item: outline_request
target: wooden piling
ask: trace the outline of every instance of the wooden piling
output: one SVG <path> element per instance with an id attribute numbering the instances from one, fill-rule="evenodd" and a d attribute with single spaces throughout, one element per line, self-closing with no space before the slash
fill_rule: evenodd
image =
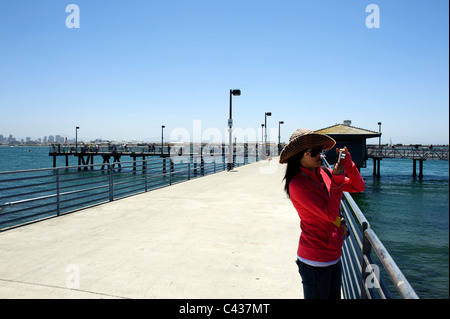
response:
<path id="1" fill-rule="evenodd" d="M 373 157 L 373 176 L 379 177 L 381 176 L 380 171 L 380 161 L 383 159 L 379 157 Z"/>
<path id="2" fill-rule="evenodd" d="M 427 159 L 413 159 L 413 172 L 412 176 L 415 177 L 417 176 L 416 169 L 417 168 L 416 161 L 419 161 L 419 176 L 418 174 L 419 179 L 422 179 L 423 177 L 423 162 Z"/>

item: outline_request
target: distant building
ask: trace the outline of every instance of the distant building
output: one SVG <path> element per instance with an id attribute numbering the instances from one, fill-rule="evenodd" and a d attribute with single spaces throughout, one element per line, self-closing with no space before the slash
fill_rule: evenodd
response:
<path id="1" fill-rule="evenodd" d="M 364 129 L 351 126 L 351 120 L 345 120 L 343 124 L 337 124 L 332 126 L 317 130 L 314 132 L 319 133 L 326 134 L 335 139 L 336 143 L 335 148 L 342 148 L 346 145 L 351 155 L 353 161 L 358 168 L 366 167 L 367 154 L 366 139 L 373 138 L 381 136 L 381 133 Z M 329 150 L 326 155 L 326 160 L 331 164 L 335 164 L 337 157 L 335 150 Z"/>

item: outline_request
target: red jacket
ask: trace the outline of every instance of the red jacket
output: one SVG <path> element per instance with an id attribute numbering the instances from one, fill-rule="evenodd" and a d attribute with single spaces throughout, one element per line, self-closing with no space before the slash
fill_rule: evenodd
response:
<path id="1" fill-rule="evenodd" d="M 301 172 L 293 178 L 289 185 L 290 197 L 293 204 L 297 211 L 300 218 L 300 222 L 301 232 L 297 255 L 308 260 L 320 262 L 330 262 L 340 258 L 343 241 L 343 233 L 342 228 L 333 224 L 340 215 L 339 210 L 340 202 L 343 191 L 352 192 L 362 192 L 365 188 L 364 181 L 355 165 L 351 160 L 350 154 L 347 154 L 346 158 L 341 161 L 345 170 L 345 174 L 337 175 L 332 175 L 332 179 L 319 167 L 315 173 L 301 167 Z"/>

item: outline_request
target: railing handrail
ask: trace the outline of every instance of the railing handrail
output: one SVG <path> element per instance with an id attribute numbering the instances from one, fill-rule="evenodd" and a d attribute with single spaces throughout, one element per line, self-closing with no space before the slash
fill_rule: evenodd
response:
<path id="1" fill-rule="evenodd" d="M 384 246 L 381 241 L 372 229 L 370 228 L 365 230 L 364 235 L 369 241 L 387 272 L 395 286 L 398 291 L 403 299 L 417 299 L 419 298 L 412 287 L 387 250 Z"/>
<path id="2" fill-rule="evenodd" d="M 343 192 L 343 195 L 349 204 L 358 220 L 360 224 L 360 225 L 367 224 L 369 228 L 370 226 L 370 225 L 366 218 L 354 200 L 351 195 L 347 192 Z"/>
<path id="3" fill-rule="evenodd" d="M 367 271 L 373 273 L 375 264 L 371 256 L 372 247 L 375 252 L 398 292 L 403 299 L 417 299 L 419 298 L 389 253 L 371 227 L 366 218 L 352 197 L 348 192 L 343 192 L 343 197 L 341 201 L 342 212 L 350 227 L 352 235 L 344 242 L 342 258 L 343 258 L 343 286 L 345 294 L 351 295 L 357 298 L 372 298 L 370 291 L 373 287 L 369 287 Z M 377 288 L 379 298 L 391 298 L 391 295 L 380 273 L 380 277 L 372 276 L 369 281 L 375 280 L 374 286 Z M 359 272 L 357 279 L 360 283 L 355 285 L 355 279 L 350 277 L 356 275 L 352 272 Z M 356 217 L 359 223 L 359 228 L 354 224 L 354 220 L 352 214 Z M 332 168 L 327 161 L 323 157 L 323 162 L 328 168 Z"/>
<path id="4" fill-rule="evenodd" d="M 0 231 L 32 222 L 40 215 L 39 219 L 57 216 L 95 204 L 101 203 L 163 187 L 228 169 L 225 163 L 229 158 L 221 156 L 194 154 L 184 154 L 186 155 L 162 158 L 156 157 L 119 162 L 103 163 L 12 171 L 0 172 Z M 233 157 L 235 167 L 258 160 L 258 158 L 243 156 L 237 154 Z M 76 201 L 86 201 L 77 204 Z M 33 217 L 31 221 L 28 217 Z M 21 224 L 16 223 L 20 220 Z"/>
<path id="5" fill-rule="evenodd" d="M 139 159 L 126 161 L 105 163 L 90 164 L 80 165 L 64 166 L 44 168 L 32 169 L 23 170 L 5 171 L 0 171 L 0 175 L 13 174 L 29 173 L 38 172 L 48 171 L 63 170 L 71 169 L 86 168 L 102 166 L 109 166 L 121 164 L 152 162 L 163 160 L 165 158 L 158 158 Z M 184 154 L 180 156 L 166 157 L 166 159 L 191 158 L 197 159 L 198 158 L 213 158 L 218 159 L 222 156 L 217 155 L 213 156 L 213 155 L 189 154 Z M 241 155 L 237 157 L 242 157 Z"/>
<path id="6" fill-rule="evenodd" d="M 405 147 L 367 146 L 367 156 L 370 157 L 395 158 L 420 159 L 445 160 L 449 160 L 449 151 L 448 147 L 438 147 L 431 149 L 428 147 L 414 148 L 416 147 Z"/>

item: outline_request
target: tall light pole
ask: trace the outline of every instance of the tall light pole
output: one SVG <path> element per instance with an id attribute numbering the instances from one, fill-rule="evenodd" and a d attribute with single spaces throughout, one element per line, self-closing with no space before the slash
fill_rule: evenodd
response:
<path id="1" fill-rule="evenodd" d="M 261 125 L 261 149 L 262 149 L 264 142 L 264 135 L 263 137 L 264 131 L 264 126 L 266 125 L 262 124 Z"/>
<path id="2" fill-rule="evenodd" d="M 264 143 L 265 149 L 265 155 L 269 155 L 267 153 L 267 116 L 271 116 L 272 115 L 271 112 L 265 112 L 265 145 Z"/>
<path id="3" fill-rule="evenodd" d="M 229 151 L 228 166 L 228 170 L 229 172 L 232 168 L 233 161 L 233 157 L 232 132 L 232 96 L 240 96 L 242 92 L 238 89 L 231 90 L 230 88 L 230 100 L 229 117 L 228 121 L 229 131 Z"/>
<path id="4" fill-rule="evenodd" d="M 264 124 L 261 124 L 261 143 L 259 148 L 258 153 L 261 157 L 263 155 L 262 150 L 263 152 L 264 139 L 264 135 L 263 137 L 264 131 Z"/>
<path id="5" fill-rule="evenodd" d="M 280 155 L 280 140 L 281 130 L 280 125 L 285 123 L 283 122 L 285 121 L 279 121 L 279 127 L 278 142 L 278 155 Z"/>
<path id="6" fill-rule="evenodd" d="M 162 131 L 161 136 L 161 154 L 163 154 L 163 130 L 165 127 L 165 125 L 162 125 L 161 127 Z"/>
<path id="7" fill-rule="evenodd" d="M 381 124 L 383 123 L 379 122 L 378 123 L 380 136 L 379 137 L 379 147 L 380 157 L 381 155 Z"/>
<path id="8" fill-rule="evenodd" d="M 77 153 L 77 132 L 80 127 L 76 126 L 76 133 L 75 148 L 75 153 Z"/>

